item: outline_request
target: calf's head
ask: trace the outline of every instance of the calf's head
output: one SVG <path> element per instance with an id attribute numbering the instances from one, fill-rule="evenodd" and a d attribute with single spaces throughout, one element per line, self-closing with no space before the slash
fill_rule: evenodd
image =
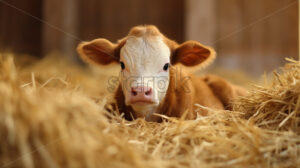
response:
<path id="1" fill-rule="evenodd" d="M 135 26 L 127 36 L 116 43 L 113 43 L 105 39 L 96 39 L 89 42 L 83 42 L 79 44 L 77 50 L 83 60 L 96 65 L 106 65 L 116 63 L 120 64 L 121 70 L 120 76 L 123 93 L 125 97 L 125 104 L 133 107 L 136 111 L 143 110 L 143 108 L 156 107 L 164 100 L 169 86 L 170 76 L 169 68 L 177 64 L 181 64 L 187 67 L 199 67 L 209 63 L 215 58 L 215 54 L 214 50 L 195 41 L 189 41 L 179 44 L 167 38 L 154 26 Z"/>

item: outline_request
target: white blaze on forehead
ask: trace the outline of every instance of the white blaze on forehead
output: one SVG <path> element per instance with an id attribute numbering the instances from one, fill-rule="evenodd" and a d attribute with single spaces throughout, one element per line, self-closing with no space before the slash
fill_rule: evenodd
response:
<path id="1" fill-rule="evenodd" d="M 133 36 L 126 39 L 126 44 L 122 47 L 121 52 L 121 61 L 123 61 L 131 75 L 144 76 L 153 75 L 160 71 L 165 63 L 169 63 L 170 59 L 170 50 L 168 46 L 164 42 L 162 36 L 141 37 L 137 37 Z"/>

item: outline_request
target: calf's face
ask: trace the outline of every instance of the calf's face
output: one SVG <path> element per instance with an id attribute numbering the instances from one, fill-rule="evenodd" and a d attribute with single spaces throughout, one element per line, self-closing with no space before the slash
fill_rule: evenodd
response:
<path id="1" fill-rule="evenodd" d="M 125 104 L 132 106 L 135 111 L 142 111 L 151 107 L 157 107 L 164 99 L 168 89 L 170 78 L 169 67 L 178 63 L 188 67 L 202 67 L 214 60 L 215 56 L 214 50 L 195 41 L 189 41 L 179 45 L 175 42 L 164 37 L 155 26 L 139 26 L 133 28 L 127 36 L 115 44 L 105 39 L 97 39 L 90 42 L 84 42 L 80 44 L 77 49 L 82 59 L 90 63 L 101 65 L 107 65 L 113 63 L 119 63 L 121 68 L 120 78 L 123 93 L 125 97 Z"/>
<path id="2" fill-rule="evenodd" d="M 127 38 L 126 43 L 121 49 L 120 53 L 121 75 L 121 79 L 122 89 L 125 96 L 125 101 L 126 105 L 130 105 L 134 107 L 140 106 L 151 105 L 158 105 L 163 99 L 165 95 L 169 85 L 169 76 L 170 54 L 171 54 L 170 49 L 164 42 L 162 37 L 156 36 L 149 38 L 132 36 Z"/>

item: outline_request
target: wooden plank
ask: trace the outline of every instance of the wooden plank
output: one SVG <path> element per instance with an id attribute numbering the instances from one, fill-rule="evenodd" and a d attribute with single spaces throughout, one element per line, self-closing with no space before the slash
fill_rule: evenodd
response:
<path id="1" fill-rule="evenodd" d="M 95 38 L 102 37 L 106 38 L 112 41 L 116 41 L 121 38 L 127 35 L 128 32 L 131 27 L 142 24 L 154 24 L 158 26 L 160 30 L 168 36 L 178 41 L 183 41 L 184 23 L 184 0 L 163 0 L 165 1 L 155 0 L 152 1 L 148 0 L 112 0 L 108 1 L 102 0 L 90 0 L 88 1 L 81 1 L 80 4 L 80 37 L 85 40 L 90 40 Z"/>
<path id="2" fill-rule="evenodd" d="M 142 20 L 139 20 L 139 24 L 153 24 L 158 26 L 162 33 L 180 43 L 184 41 L 184 36 L 185 28 L 184 24 L 185 16 L 185 1 L 183 0 L 162 0 L 164 1 L 158 0 L 143 0 L 142 6 L 141 6 L 139 15 L 143 16 Z"/>
<path id="3" fill-rule="evenodd" d="M 239 31 L 243 26 L 243 16 L 242 14 L 244 9 L 242 5 L 241 0 L 227 0 L 225 1 L 217 1 L 217 8 L 216 6 L 217 12 L 217 32 L 216 39 L 214 43 L 218 56 L 216 63 L 223 66 L 227 68 L 234 69 L 240 68 L 241 62 L 240 58 L 243 53 L 243 49 L 242 45 L 243 37 Z"/>
<path id="4" fill-rule="evenodd" d="M 75 49 L 77 44 L 81 41 L 78 36 L 78 4 L 79 0 L 66 0 L 62 1 L 58 0 L 44 0 L 44 21 L 48 23 L 43 25 L 43 53 L 46 54 L 53 51 L 57 51 L 62 53 L 63 55 L 72 60 L 77 60 L 76 53 Z"/>
<path id="5" fill-rule="evenodd" d="M 268 67 L 269 62 L 274 62 L 269 64 L 276 64 L 277 59 L 269 60 L 268 56 L 266 50 L 265 52 L 267 46 L 265 42 L 266 36 L 266 31 L 264 21 L 259 21 L 262 17 L 266 15 L 266 7 L 269 3 L 265 0 L 264 1 L 258 0 L 246 1 L 248 0 L 242 0 L 241 3 L 243 10 L 241 14 L 243 18 L 242 21 L 242 27 L 243 31 L 242 31 L 236 35 L 242 37 L 241 46 L 242 50 L 239 59 L 240 64 L 244 70 L 253 74 L 261 74 Z"/>
<path id="6" fill-rule="evenodd" d="M 41 18 L 42 14 L 41 5 L 42 7 L 42 1 L 38 0 L 19 1 L 15 0 L 7 0 L 0 3 L 0 51 L 6 50 L 10 50 L 16 53 L 24 54 L 28 54 L 36 56 L 40 56 L 41 54 L 40 50 L 41 46 L 41 22 L 28 15 L 36 16 L 35 17 Z M 26 14 L 23 13 L 26 12 Z"/>
<path id="7" fill-rule="evenodd" d="M 214 44 L 213 44 L 216 39 L 217 29 L 217 14 L 216 9 L 217 1 L 215 0 L 187 0 L 186 3 L 185 27 L 185 39 L 188 40 L 195 40 L 207 45 L 210 45 L 214 47 Z"/>
<path id="8" fill-rule="evenodd" d="M 222 39 L 217 42 L 217 49 L 219 58 L 217 63 L 228 68 L 239 69 L 249 72 L 254 75 L 259 75 L 265 71 L 270 71 L 284 64 L 285 62 L 284 57 L 291 57 L 296 58 L 298 54 L 298 47 L 297 43 L 298 39 L 298 29 L 297 27 L 299 19 L 297 15 L 298 11 L 298 6 L 294 0 L 251 0 L 229 0 L 227 1 L 218 1 L 218 39 Z"/>

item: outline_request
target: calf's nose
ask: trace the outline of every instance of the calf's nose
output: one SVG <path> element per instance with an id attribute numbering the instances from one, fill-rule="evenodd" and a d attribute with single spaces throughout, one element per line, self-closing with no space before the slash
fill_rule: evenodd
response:
<path id="1" fill-rule="evenodd" d="M 151 87 L 139 86 L 137 87 L 132 87 L 131 90 L 131 101 L 132 103 L 139 102 L 147 102 L 151 103 L 153 100 L 153 94 L 152 89 Z"/>
<path id="2" fill-rule="evenodd" d="M 145 97 L 149 96 L 152 96 L 152 88 L 150 87 L 132 87 L 131 90 L 131 95 L 134 96 L 147 96 Z"/>

